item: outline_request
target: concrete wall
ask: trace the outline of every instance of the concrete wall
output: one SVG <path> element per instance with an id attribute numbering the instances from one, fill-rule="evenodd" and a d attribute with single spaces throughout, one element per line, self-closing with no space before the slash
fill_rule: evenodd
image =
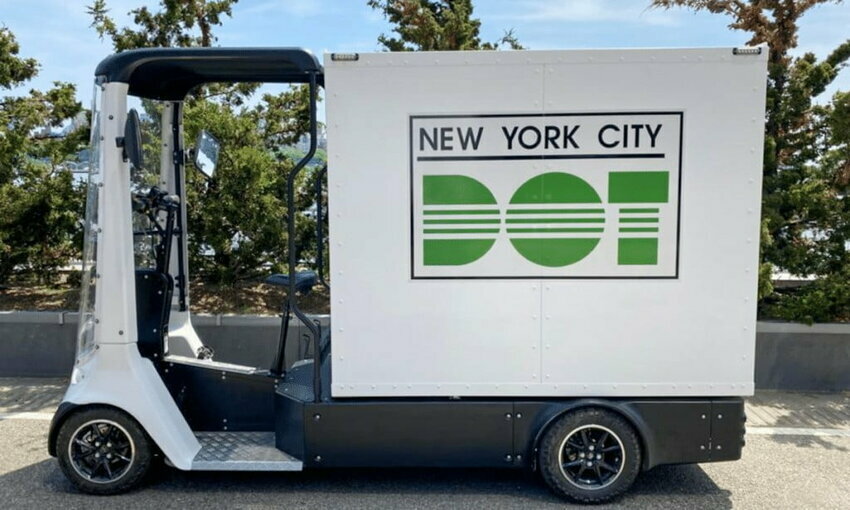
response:
<path id="1" fill-rule="evenodd" d="M 0 377 L 15 377 L 19 376 L 40 377 L 66 376 L 70 374 L 75 352 L 78 314 L 66 312 L 0 312 Z M 262 316 L 221 316 L 199 315 L 193 317 L 192 322 L 204 343 L 215 351 L 215 359 L 249 366 L 269 367 L 276 353 L 281 321 L 280 317 Z M 309 341 L 307 328 L 293 320 L 287 342 L 286 360 L 288 364 L 304 357 L 307 352 Z M 327 325 L 328 316 L 316 316 L 320 323 Z"/>
<path id="2" fill-rule="evenodd" d="M 823 391 L 850 391 L 850 324 L 817 324 L 813 326 L 775 322 L 758 322 L 757 331 L 755 382 L 757 388 L 764 389 Z M 69 375 L 74 356 L 77 314 L 64 312 L 0 312 L 0 377 L 17 376 L 64 376 Z M 274 358 L 281 320 L 277 317 L 257 316 L 199 316 L 193 317 L 193 323 L 204 342 L 215 350 L 215 359 L 252 366 L 267 367 Z M 291 327 L 286 356 L 288 363 L 302 358 L 307 349 L 306 328 L 297 324 Z M 327 316 L 320 320 L 327 325 Z"/>
<path id="3" fill-rule="evenodd" d="M 755 381 L 757 388 L 766 389 L 825 391 L 850 390 L 850 324 L 817 324 L 810 326 L 792 323 L 774 322 L 759 322 L 757 330 Z"/>
<path id="4" fill-rule="evenodd" d="M 68 376 L 74 359 L 77 315 L 64 312 L 0 312 L 0 376 Z"/>

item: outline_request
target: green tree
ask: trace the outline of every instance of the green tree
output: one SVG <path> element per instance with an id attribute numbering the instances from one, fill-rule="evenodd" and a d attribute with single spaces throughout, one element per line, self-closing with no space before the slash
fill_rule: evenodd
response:
<path id="1" fill-rule="evenodd" d="M 819 61 L 811 52 L 795 58 L 791 53 L 798 45 L 798 23 L 802 16 L 817 5 L 841 2 L 833 0 L 653 0 L 652 6 L 666 8 L 681 6 L 725 15 L 731 18 L 729 28 L 750 33 L 748 44 L 767 44 L 769 48 L 762 215 L 763 223 L 760 294 L 764 311 L 782 318 L 804 321 L 850 319 L 850 257 L 846 248 L 850 238 L 850 203 L 847 196 L 850 177 L 850 94 L 840 91 L 824 104 L 814 102 L 835 79 L 850 57 L 850 39 Z M 773 291 L 769 280 L 774 268 L 796 275 L 816 277 L 816 282 L 794 291 Z"/>
<path id="2" fill-rule="evenodd" d="M 222 151 L 215 177 L 211 183 L 192 170 L 186 171 L 191 271 L 214 283 L 228 283 L 257 276 L 262 271 L 283 270 L 285 266 L 287 234 L 286 229 L 285 178 L 293 163 L 292 159 L 283 156 L 282 146 L 294 144 L 307 132 L 309 123 L 307 87 L 295 87 L 278 94 L 263 94 L 257 101 L 251 100 L 259 86 L 255 84 L 226 85 L 210 84 L 190 93 L 185 102 L 184 128 L 187 145 L 203 129 L 210 131 L 222 142 Z M 155 11 L 142 7 L 130 11 L 134 26 L 119 28 L 109 14 L 105 0 L 96 0 L 89 9 L 94 27 L 102 37 L 109 37 L 117 51 L 141 47 L 177 47 L 210 46 L 217 41 L 212 31 L 231 15 L 236 0 L 162 0 Z M 315 245 L 312 220 L 304 211 L 312 204 L 313 196 L 305 191 L 298 193 L 299 258 L 308 258 Z M 313 175 L 303 172 L 298 184 L 305 189 Z M 150 117 L 158 120 L 155 104 L 145 102 Z"/>
<path id="3" fill-rule="evenodd" d="M 212 32 L 213 27 L 221 25 L 224 17 L 232 17 L 232 8 L 239 0 L 160 0 L 160 11 L 152 12 L 146 5 L 130 11 L 135 27 L 123 27 L 119 29 L 114 21 L 109 15 L 106 0 L 96 0 L 87 10 L 93 19 L 92 25 L 102 37 L 107 37 L 112 40 L 116 51 L 146 47 L 177 47 L 210 46 L 216 40 Z"/>
<path id="4" fill-rule="evenodd" d="M 84 146 L 88 136 L 88 129 L 73 129 L 72 121 L 84 112 L 75 98 L 75 87 L 68 83 L 55 82 L 49 91 L 30 90 L 29 95 L 0 97 L 0 283 L 6 283 L 17 269 L 36 277 L 44 283 L 53 280 L 59 267 L 79 257 L 80 229 L 79 217 L 82 213 L 82 189 L 75 182 L 68 164 Z M 13 34 L 7 28 L 0 28 L 0 88 L 8 90 L 23 85 L 37 75 L 38 64 L 34 59 L 18 57 L 20 49 Z"/>
<path id="5" fill-rule="evenodd" d="M 472 0 L 367 0 L 369 6 L 383 13 L 391 24 L 398 37 L 391 37 L 383 34 L 377 39 L 388 51 L 440 51 L 463 50 L 494 50 L 504 45 L 512 49 L 524 49 L 519 43 L 512 30 L 506 31 L 501 39 L 495 42 L 481 42 L 479 35 L 481 20 L 472 17 L 473 11 Z"/>

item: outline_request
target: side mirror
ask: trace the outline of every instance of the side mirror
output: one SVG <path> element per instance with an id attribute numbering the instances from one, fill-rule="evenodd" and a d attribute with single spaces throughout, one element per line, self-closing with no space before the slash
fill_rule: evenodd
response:
<path id="1" fill-rule="evenodd" d="M 193 153 L 193 161 L 196 168 L 208 178 L 212 178 L 216 167 L 220 149 L 220 144 L 219 140 L 206 130 L 202 130 L 198 136 Z"/>
<path id="2" fill-rule="evenodd" d="M 137 169 L 143 168 L 143 152 L 142 143 L 140 122 L 138 114 L 135 109 L 131 109 L 128 113 L 124 128 L 123 147 L 123 158 L 128 161 Z"/>

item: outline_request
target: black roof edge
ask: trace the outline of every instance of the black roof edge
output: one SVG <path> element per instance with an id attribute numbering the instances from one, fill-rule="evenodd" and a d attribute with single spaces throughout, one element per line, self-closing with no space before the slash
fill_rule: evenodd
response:
<path id="1" fill-rule="evenodd" d="M 94 76 L 101 77 L 107 82 L 129 83 L 129 93 L 136 96 L 155 99 L 182 100 L 191 89 L 200 84 L 214 82 L 232 82 L 309 83 L 311 74 L 316 75 L 318 84 L 323 85 L 323 69 L 317 58 L 308 50 L 301 48 L 146 48 L 125 51 L 111 55 L 99 63 Z"/>

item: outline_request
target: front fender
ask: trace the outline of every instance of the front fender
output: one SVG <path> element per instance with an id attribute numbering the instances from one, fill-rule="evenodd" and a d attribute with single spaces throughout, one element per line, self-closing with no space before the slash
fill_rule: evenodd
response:
<path id="1" fill-rule="evenodd" d="M 59 406 L 52 419 L 51 422 L 48 434 L 48 452 L 51 456 L 56 457 L 56 440 L 58 435 L 58 431 L 67 416 L 71 415 L 71 412 L 78 408 L 79 406 L 70 402 L 62 402 Z"/>
<path id="2" fill-rule="evenodd" d="M 92 356 L 74 369 L 74 374 L 60 409 L 63 415 L 54 417 L 54 424 L 51 428 L 51 434 L 55 434 L 65 416 L 78 406 L 98 405 L 108 405 L 126 412 L 138 422 L 174 466 L 183 470 L 191 469 L 192 461 L 201 447 L 150 360 L 141 357 L 135 343 L 123 344 L 101 344 Z M 55 443 L 55 436 L 50 441 Z"/>

